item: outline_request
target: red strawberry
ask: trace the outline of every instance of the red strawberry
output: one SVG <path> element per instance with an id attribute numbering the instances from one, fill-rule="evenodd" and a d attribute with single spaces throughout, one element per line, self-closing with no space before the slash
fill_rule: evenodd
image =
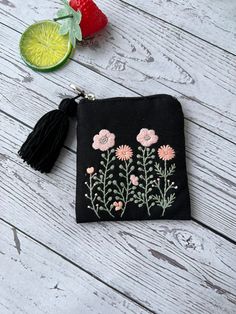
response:
<path id="1" fill-rule="evenodd" d="M 81 29 L 82 33 L 82 37 L 84 38 L 92 35 L 106 26 L 108 22 L 108 20 L 106 16 L 97 6 L 92 0 L 70 0 L 69 5 L 76 11 L 80 11 L 82 15 L 82 18 L 80 24 Z"/>

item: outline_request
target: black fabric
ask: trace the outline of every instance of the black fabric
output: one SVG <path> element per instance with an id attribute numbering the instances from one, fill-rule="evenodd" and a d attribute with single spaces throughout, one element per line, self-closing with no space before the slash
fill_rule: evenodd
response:
<path id="1" fill-rule="evenodd" d="M 123 97 L 91 101 L 83 98 L 78 105 L 77 117 L 78 121 L 77 134 L 77 178 L 76 201 L 76 218 L 78 223 L 105 220 L 131 220 L 154 219 L 190 219 L 190 204 L 186 171 L 185 155 L 184 122 L 183 115 L 180 103 L 170 95 L 152 95 L 154 96 L 125 98 Z M 109 177 L 104 185 L 104 167 L 101 162 L 105 163 L 109 151 L 112 161 L 108 166 L 106 176 Z M 101 152 L 97 146 L 106 144 L 108 138 L 112 147 Z M 123 190 L 124 198 L 120 197 L 117 185 Z M 89 190 L 90 179 L 93 185 L 92 198 Z M 142 157 L 144 153 L 151 156 L 144 162 Z M 99 136 L 100 130 L 106 130 L 111 133 L 103 132 L 105 137 Z M 128 187 L 129 195 L 127 199 L 124 186 Z M 124 168 L 128 166 L 128 174 L 124 178 L 125 172 Z M 128 159 L 119 161 L 118 156 Z M 148 210 L 147 205 L 155 204 Z M 96 134 L 95 144 L 92 146 Z M 150 145 L 144 147 L 142 143 Z M 125 204 L 126 199 L 131 201 Z M 139 141 L 136 139 L 139 133 Z M 166 191 L 172 182 L 172 186 Z M 169 203 L 169 207 L 163 208 Z M 109 185 L 104 189 L 105 184 Z M 90 199 L 94 200 L 93 205 Z M 167 178 L 168 170 L 170 174 Z M 146 175 L 144 169 L 146 167 Z"/>
<path id="2" fill-rule="evenodd" d="M 59 155 L 61 149 L 66 138 L 69 126 L 69 117 L 75 116 L 77 112 L 77 102 L 74 100 L 83 95 L 79 93 L 78 97 L 63 99 L 59 105 L 59 109 L 50 111 L 40 118 L 36 124 L 33 130 L 29 135 L 26 140 L 21 147 L 18 153 L 21 158 L 34 169 L 39 171 L 43 173 L 49 173 L 54 165 Z"/>

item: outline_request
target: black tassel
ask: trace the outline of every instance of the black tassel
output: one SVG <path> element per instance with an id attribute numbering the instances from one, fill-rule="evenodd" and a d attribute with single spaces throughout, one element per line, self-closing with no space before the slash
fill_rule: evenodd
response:
<path id="1" fill-rule="evenodd" d="M 50 172 L 59 154 L 64 142 L 67 135 L 68 130 L 69 126 L 69 117 L 76 116 L 77 107 L 78 103 L 74 100 L 82 95 L 79 95 L 71 99 L 66 99 L 62 100 L 59 106 L 59 109 L 51 111 L 47 113 L 38 121 L 33 130 L 28 137 L 20 149 L 18 153 L 24 161 L 36 170 L 46 173 Z"/>

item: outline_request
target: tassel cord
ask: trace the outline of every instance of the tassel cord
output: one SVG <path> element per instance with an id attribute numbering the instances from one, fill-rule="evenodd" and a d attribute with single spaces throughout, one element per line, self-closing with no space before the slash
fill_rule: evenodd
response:
<path id="1" fill-rule="evenodd" d="M 82 92 L 74 97 L 70 99 L 63 99 L 60 104 L 58 109 L 49 112 L 44 115 L 36 124 L 33 130 L 29 135 L 25 142 L 22 146 L 18 152 L 22 159 L 27 163 L 33 168 L 42 172 L 48 173 L 53 166 L 58 156 L 66 138 L 68 132 L 69 126 L 69 117 L 75 116 L 77 111 L 77 103 L 75 100 L 80 97 L 84 97 L 86 95 Z"/>

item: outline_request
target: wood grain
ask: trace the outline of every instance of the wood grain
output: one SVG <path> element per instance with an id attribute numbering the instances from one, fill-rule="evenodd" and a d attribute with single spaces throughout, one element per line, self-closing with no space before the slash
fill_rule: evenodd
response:
<path id="1" fill-rule="evenodd" d="M 191 0 L 187 1 L 181 0 L 172 0 L 166 1 L 154 0 L 150 1 L 134 0 L 122 0 L 122 1 L 138 8 L 171 24 L 172 24 L 197 36 L 232 53 L 236 54 L 236 47 L 235 43 L 236 33 L 236 5 L 234 1 L 227 1 L 215 0 L 213 3 L 206 0 L 197 0 L 199 1 Z"/>
<path id="2" fill-rule="evenodd" d="M 86 90 L 94 92 L 98 98 L 103 98 L 121 96 L 137 96 L 138 94 L 100 75 L 73 61 L 69 62 L 64 68 L 53 73 L 40 74 L 32 71 L 24 64 L 19 55 L 18 50 L 18 43 L 20 38 L 20 34 L 2 24 L 0 38 L 2 44 L 0 49 L 2 57 L 1 66 L 1 90 L 0 94 L 5 98 L 1 105 L 2 110 L 32 126 L 40 118 L 42 114 L 56 107 L 61 99 L 67 95 L 72 95 L 71 91 L 68 87 L 71 82 L 77 83 Z M 210 109 L 203 104 L 184 96 L 177 92 L 170 90 L 170 94 L 177 98 L 182 104 L 186 119 L 211 131 L 235 143 L 235 123 L 230 119 Z M 169 92 L 166 89 L 157 91 L 159 93 L 165 93 Z M 23 106 L 27 115 L 21 111 Z M 31 109 L 33 104 L 34 110 Z"/>
<path id="3" fill-rule="evenodd" d="M 236 304 L 235 286 L 236 272 L 234 261 L 236 257 L 236 246 L 230 243 L 197 224 L 192 222 L 171 221 L 153 221 L 108 223 L 76 224 L 74 219 L 75 173 L 72 163 L 76 155 L 64 149 L 55 169 L 51 175 L 44 175 L 34 171 L 21 162 L 16 152 L 23 138 L 29 132 L 28 128 L 5 115 L 1 115 L 1 141 L 2 145 L 0 167 L 1 180 L 5 183 L 1 186 L 0 213 L 1 217 L 27 233 L 52 249 L 65 256 L 88 272 L 97 276 L 98 278 L 156 313 L 208 313 L 227 313 L 232 314 Z"/>
<path id="4" fill-rule="evenodd" d="M 1 221 L 0 222 L 0 255 L 1 271 L 0 278 L 1 282 L 0 289 L 0 310 L 1 314 L 24 313 L 45 313 L 43 314 L 64 313 L 73 314 L 80 313 L 87 314 L 94 313 L 111 314 L 109 313 L 125 314 L 150 313 L 150 312 L 135 304 L 128 299 L 62 258 L 26 236 L 16 229 Z"/>
<path id="5" fill-rule="evenodd" d="M 183 103 L 185 115 L 195 115 L 195 120 L 202 124 L 205 128 L 186 120 L 186 144 L 189 179 L 192 203 L 192 216 L 231 238 L 236 240 L 236 228 L 234 223 L 235 211 L 234 192 L 235 194 L 234 175 L 234 162 L 235 146 L 213 133 L 214 130 L 226 137 L 227 135 L 234 136 L 235 125 L 231 124 L 227 127 L 227 123 L 221 123 L 217 113 L 209 113 L 203 105 L 198 112 L 195 102 L 180 96 L 179 100 Z M 77 73 L 83 73 L 83 88 L 88 89 L 95 85 L 99 97 L 122 95 L 131 96 L 135 94 L 119 85 L 108 80 L 73 62 L 69 63 L 67 67 L 57 72 L 43 75 L 31 71 L 20 61 L 19 57 L 14 51 L 19 35 L 3 26 L 1 34 L 4 44 L 2 54 L 2 69 L 0 85 L 1 89 L 1 109 L 32 127 L 42 114 L 56 107 L 61 97 L 71 93 L 68 89 L 68 82 L 74 82 L 81 81 Z M 73 123 L 66 143 L 67 147 L 75 151 L 76 147 L 75 127 Z M 75 160 L 73 156 L 70 175 L 75 176 Z M 229 152 L 227 164 L 225 160 L 225 151 Z M 212 132 L 205 129 L 207 126 Z M 9 49 L 11 41 L 13 46 Z"/>
<path id="6" fill-rule="evenodd" d="M 178 98 L 182 104 L 185 116 L 187 165 L 194 218 L 236 241 L 235 210 L 235 126 L 236 114 L 235 105 L 236 58 L 231 53 L 236 51 L 232 44 L 235 31 L 231 27 L 234 13 L 224 8 L 234 7 L 234 3 L 222 3 L 207 4 L 209 18 L 204 11 L 205 0 L 183 2 L 179 0 L 166 2 L 154 0 L 142 3 L 138 0 L 95 0 L 109 17 L 110 25 L 90 42 L 78 47 L 70 62 L 61 70 L 48 74 L 36 73 L 25 66 L 19 56 L 18 45 L 20 34 L 26 26 L 37 20 L 51 18 L 62 3 L 57 0 L 46 0 L 40 3 L 29 1 L 8 0 L 0 2 L 1 27 L 0 38 L 0 76 L 0 218 L 17 227 L 11 229 L 8 224 L 0 222 L 0 262 L 1 266 L 0 313 L 103 313 L 186 313 L 234 314 L 236 306 L 236 246 L 194 222 L 174 221 L 152 221 L 80 224 L 75 224 L 75 124 L 73 124 L 61 155 L 50 175 L 37 173 L 21 161 L 17 155 L 17 151 L 35 123 L 42 114 L 57 107 L 59 100 L 72 93 L 68 88 L 69 82 L 77 83 L 86 90 L 94 92 L 98 98 L 168 93 Z M 231 52 L 223 51 L 217 45 Z M 141 10 L 131 7 L 140 6 Z M 204 41 L 211 41 L 215 46 Z"/>
<path id="7" fill-rule="evenodd" d="M 74 54 L 73 59 L 101 74 L 129 88 L 142 94 L 149 94 L 163 92 L 170 93 L 170 90 L 178 92 L 193 99 L 197 100 L 207 107 L 230 119 L 236 120 L 236 112 L 234 104 L 235 94 L 236 69 L 235 67 L 236 57 L 209 44 L 191 35 L 141 11 L 114 0 L 97 0 L 98 4 L 110 18 L 109 26 L 93 40 L 92 46 L 80 46 Z M 44 5 L 39 8 L 27 1 L 22 2 L 14 1 L 14 7 L 7 8 L 1 4 L 2 22 L 21 32 L 25 29 L 25 26 L 43 17 L 52 18 L 60 5 L 57 1 L 45 0 Z M 20 17 L 24 15 L 24 23 Z"/>
<path id="8" fill-rule="evenodd" d="M 161 84 L 199 101 L 208 107 L 223 115 L 235 120 L 236 112 L 234 104 L 236 91 L 236 57 L 231 55 L 176 28 L 133 8 L 128 7 L 117 1 L 97 1 L 110 18 L 110 25 L 102 34 L 98 35 L 95 41 L 98 47 L 94 49 L 83 48 L 76 51 L 74 58 L 86 65 L 94 67 L 102 74 L 140 93 L 153 93 L 154 90 L 158 91 Z"/>

